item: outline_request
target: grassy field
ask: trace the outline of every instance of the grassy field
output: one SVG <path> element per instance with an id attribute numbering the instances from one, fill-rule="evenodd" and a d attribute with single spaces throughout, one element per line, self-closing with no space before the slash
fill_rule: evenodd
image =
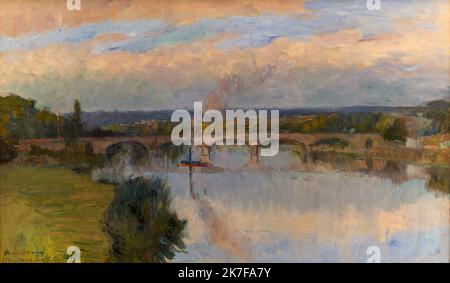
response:
<path id="1" fill-rule="evenodd" d="M 81 251 L 81 262 L 102 262 L 107 261 L 109 243 L 108 239 L 102 230 L 101 218 L 104 210 L 112 200 L 114 194 L 112 186 L 97 183 L 91 180 L 89 176 L 76 174 L 70 170 L 62 168 L 55 168 L 16 166 L 0 167 L 0 262 L 66 262 L 65 255 L 68 246 L 78 246 Z"/>

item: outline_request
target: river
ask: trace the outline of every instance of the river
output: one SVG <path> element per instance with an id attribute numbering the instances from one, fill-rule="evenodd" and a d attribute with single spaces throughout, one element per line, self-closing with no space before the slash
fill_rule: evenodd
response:
<path id="1" fill-rule="evenodd" d="M 448 169 L 380 159 L 366 159 L 343 154 L 320 152 L 303 152 L 294 146 L 282 145 L 276 157 L 263 157 L 251 156 L 249 147 L 215 147 L 210 150 L 210 168 L 194 168 L 191 175 L 188 168 L 177 167 L 178 162 L 187 158 L 188 153 L 171 148 L 151 153 L 145 165 L 120 167 L 120 173 L 147 176 L 158 175 L 168 182 L 172 200 L 170 205 L 180 219 L 187 219 L 184 238 L 185 252 L 177 252 L 171 262 L 235 262 L 365 262 L 370 259 L 375 248 L 380 262 L 449 262 L 449 222 Z M 200 159 L 200 149 L 193 148 L 193 160 Z"/>

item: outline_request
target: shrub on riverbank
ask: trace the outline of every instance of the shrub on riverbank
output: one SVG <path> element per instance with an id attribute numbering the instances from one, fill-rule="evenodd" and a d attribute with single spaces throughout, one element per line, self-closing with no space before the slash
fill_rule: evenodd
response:
<path id="1" fill-rule="evenodd" d="M 0 137 L 0 163 L 9 161 L 13 159 L 17 156 L 17 151 L 13 145 L 5 141 Z"/>
<path id="2" fill-rule="evenodd" d="M 386 130 L 383 134 L 383 138 L 386 140 L 391 141 L 399 141 L 403 143 L 406 141 L 407 131 L 406 125 L 404 120 L 398 118 L 396 119 L 395 119 L 392 125 L 388 128 Z"/>
<path id="3" fill-rule="evenodd" d="M 173 258 L 176 252 L 184 251 L 185 247 L 183 240 L 187 220 L 180 220 L 175 212 L 170 209 L 171 198 L 170 195 L 170 190 L 165 181 L 158 177 L 146 178 L 139 177 L 137 178 L 131 178 L 117 185 L 115 197 L 111 203 L 105 214 L 104 225 L 106 233 L 110 236 L 112 243 L 110 251 L 110 259 L 115 262 L 164 262 Z"/>
<path id="4" fill-rule="evenodd" d="M 66 165 L 74 171 L 78 173 L 89 173 L 93 167 L 99 167 L 103 166 L 104 162 L 106 161 L 106 157 L 102 154 L 97 154 L 93 153 L 92 146 L 88 143 L 86 144 L 75 144 L 70 146 L 66 146 L 63 150 L 57 150 L 43 149 L 31 144 L 31 149 L 28 154 L 30 158 L 41 157 L 48 157 L 52 159 L 61 164 Z"/>

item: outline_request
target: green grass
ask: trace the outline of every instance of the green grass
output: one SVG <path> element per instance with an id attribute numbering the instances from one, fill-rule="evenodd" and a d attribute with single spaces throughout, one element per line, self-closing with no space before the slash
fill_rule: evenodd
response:
<path id="1" fill-rule="evenodd" d="M 68 246 L 75 245 L 81 249 L 81 262 L 106 262 L 108 253 L 109 240 L 102 230 L 101 220 L 103 216 L 103 212 L 112 200 L 114 194 L 112 186 L 97 183 L 91 180 L 89 176 L 77 174 L 68 169 L 62 168 L 27 167 L 23 166 L 0 167 L 0 261 L 31 261 L 36 262 L 55 261 L 60 262 L 65 260 L 65 254 Z M 32 252 L 40 252 L 39 257 Z M 9 255 L 4 255 L 7 249 Z"/>

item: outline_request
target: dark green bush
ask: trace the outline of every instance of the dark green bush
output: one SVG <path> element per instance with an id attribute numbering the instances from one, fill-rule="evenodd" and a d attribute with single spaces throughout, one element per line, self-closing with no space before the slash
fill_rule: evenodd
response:
<path id="1" fill-rule="evenodd" d="M 107 210 L 105 214 L 104 225 L 106 233 L 110 236 L 112 243 L 110 251 L 110 259 L 114 262 L 164 262 L 171 259 L 175 256 L 175 252 L 181 252 L 185 250 L 185 245 L 183 241 L 184 231 L 187 221 L 178 219 L 176 212 L 170 209 L 171 198 L 170 197 L 170 190 L 165 181 L 160 178 L 154 177 L 148 179 L 140 177 L 130 179 L 117 185 L 115 197 Z"/>
<path id="2" fill-rule="evenodd" d="M 392 125 L 383 133 L 383 138 L 386 139 L 384 140 L 405 142 L 406 141 L 407 131 L 406 124 L 404 120 L 398 118 L 396 119 L 395 119 Z"/>
<path id="3" fill-rule="evenodd" d="M 13 159 L 17 156 L 17 151 L 15 147 L 11 144 L 7 142 L 0 137 L 0 163 L 9 161 Z"/>

